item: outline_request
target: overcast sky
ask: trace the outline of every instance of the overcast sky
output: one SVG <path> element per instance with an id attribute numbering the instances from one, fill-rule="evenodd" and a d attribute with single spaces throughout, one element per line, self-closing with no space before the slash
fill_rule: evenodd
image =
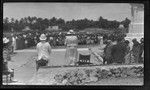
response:
<path id="1" fill-rule="evenodd" d="M 127 16 L 130 20 L 131 16 L 131 6 L 128 4 L 122 3 L 108 3 L 110 4 L 102 3 L 4 3 L 3 12 L 3 18 L 5 18 L 5 17 L 18 19 L 23 18 L 29 16 L 34 16 L 44 18 L 50 18 L 54 17 L 58 18 L 62 18 L 66 20 L 70 20 L 75 19 L 75 20 L 79 19 L 83 19 L 86 18 L 96 20 L 101 16 L 106 19 L 110 20 L 114 20 L 121 21 L 125 19 Z"/>

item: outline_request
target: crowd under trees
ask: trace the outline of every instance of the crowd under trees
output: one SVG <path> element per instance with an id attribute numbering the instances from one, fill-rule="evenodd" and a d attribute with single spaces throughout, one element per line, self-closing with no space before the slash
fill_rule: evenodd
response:
<path id="1" fill-rule="evenodd" d="M 88 28 L 100 28 L 109 30 L 113 30 L 118 29 L 118 28 L 121 23 L 124 27 L 124 28 L 128 30 L 130 22 L 132 22 L 127 18 L 124 19 L 126 20 L 120 21 L 121 22 L 115 20 L 113 21 L 108 20 L 103 18 L 103 17 L 100 16 L 99 19 L 94 21 L 95 20 L 90 20 L 86 18 L 84 19 L 74 20 L 74 19 L 70 21 L 65 21 L 64 19 L 60 18 L 53 17 L 49 19 L 50 18 L 40 18 L 33 16 L 35 17 L 31 17 L 30 16 L 22 18 L 19 20 L 12 18 L 10 19 L 7 17 L 3 19 L 3 31 L 6 32 L 11 32 L 11 28 L 13 28 L 14 31 L 19 32 L 20 32 L 27 26 L 32 30 L 36 30 L 40 31 L 44 30 L 50 26 L 59 26 L 59 28 L 60 28 L 64 31 L 68 31 L 69 29 L 73 29 L 77 31 L 82 30 Z M 126 32 L 128 32 L 127 30 Z"/>

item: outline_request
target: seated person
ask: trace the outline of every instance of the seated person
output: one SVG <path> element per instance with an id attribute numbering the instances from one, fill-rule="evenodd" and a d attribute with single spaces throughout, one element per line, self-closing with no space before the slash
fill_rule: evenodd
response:
<path id="1" fill-rule="evenodd" d="M 48 62 L 47 58 L 44 56 L 39 60 L 38 59 L 37 63 L 39 67 L 42 66 L 47 66 Z"/>
<path id="2" fill-rule="evenodd" d="M 46 41 L 47 38 L 45 34 L 41 34 L 40 38 L 40 42 L 38 43 L 36 47 L 38 56 L 37 62 L 38 66 L 37 68 L 38 70 L 39 66 L 43 66 L 47 65 L 49 60 L 50 60 L 51 48 L 50 44 L 47 42 Z"/>

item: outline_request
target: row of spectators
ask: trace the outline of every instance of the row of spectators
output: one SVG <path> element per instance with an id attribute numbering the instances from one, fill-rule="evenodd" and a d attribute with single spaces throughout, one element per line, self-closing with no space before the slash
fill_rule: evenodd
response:
<path id="1" fill-rule="evenodd" d="M 39 38 L 41 34 L 42 33 L 37 33 L 38 32 L 34 33 L 25 33 L 13 35 L 12 34 L 10 38 L 9 36 L 9 41 L 10 39 L 11 43 L 15 44 L 14 47 L 15 45 L 15 49 L 23 49 L 32 47 L 37 46 L 35 45 L 39 42 Z M 94 45 L 99 43 L 99 34 L 77 34 L 78 40 L 78 44 L 81 45 Z M 62 46 L 66 45 L 64 44 L 65 42 L 65 38 L 66 34 L 64 33 L 57 33 L 53 34 L 49 33 L 45 33 L 47 37 L 47 41 L 49 42 L 52 47 Z M 7 36 L 3 35 L 3 38 Z"/>
<path id="2" fill-rule="evenodd" d="M 103 36 L 104 38 L 104 44 L 106 44 L 106 46 L 104 48 L 104 53 L 101 57 L 103 58 L 103 64 L 108 64 L 117 63 L 121 64 L 126 63 L 126 64 L 135 63 L 142 63 L 144 60 L 144 38 L 141 38 L 140 42 L 137 41 L 137 39 L 132 39 L 133 45 L 131 49 L 129 45 L 130 43 L 129 41 L 124 39 L 123 36 L 119 36 L 111 35 L 109 36 Z M 38 38 L 40 34 L 36 34 L 35 37 L 33 34 L 29 33 L 30 34 L 22 34 L 13 36 L 12 40 L 10 39 L 6 39 L 5 35 L 3 38 L 3 41 L 6 41 L 3 44 L 4 48 L 6 48 L 7 51 L 10 51 L 8 47 L 5 47 L 6 46 L 11 46 L 11 43 L 15 40 L 14 38 L 16 38 L 16 44 L 17 48 L 22 49 L 23 49 L 23 45 L 25 47 L 35 46 L 38 42 L 39 38 Z M 87 37 L 88 36 L 88 39 L 90 36 L 90 40 L 94 40 L 97 39 L 98 41 L 98 34 L 96 35 L 95 33 L 95 35 L 78 35 L 78 37 L 80 40 L 84 40 L 84 39 L 88 40 Z M 63 35 L 56 35 L 58 39 L 59 38 L 60 41 L 64 39 L 65 39 L 65 35 L 61 34 Z M 54 38 L 50 35 L 49 39 L 52 46 L 53 45 L 54 45 Z M 8 57 L 7 60 L 10 60 Z M 5 55 L 9 55 L 8 53 Z M 87 44 L 87 41 L 86 43 L 83 44 Z M 7 45 L 4 44 L 7 43 Z M 9 43 L 10 45 L 8 45 Z M 6 50 L 2 50 L 4 51 Z"/>
<path id="3" fill-rule="evenodd" d="M 133 43 L 132 50 L 129 45 L 130 43 L 129 41 L 124 39 L 117 41 L 117 42 L 115 45 L 112 40 L 107 40 L 106 45 L 106 47 L 104 49 L 104 55 L 102 56 L 104 60 L 104 65 L 107 61 L 107 64 L 117 63 L 121 64 L 126 63 L 124 64 L 139 63 L 143 63 L 144 59 L 144 38 L 141 38 L 140 42 L 138 42 L 136 38 L 132 40 Z"/>

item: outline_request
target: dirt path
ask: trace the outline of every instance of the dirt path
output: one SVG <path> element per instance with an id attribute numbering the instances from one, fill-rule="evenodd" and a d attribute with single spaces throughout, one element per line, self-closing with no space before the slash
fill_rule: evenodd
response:
<path id="1" fill-rule="evenodd" d="M 29 84 L 29 85 L 33 83 L 34 82 L 41 82 L 41 85 L 43 81 L 44 85 L 48 84 L 49 85 L 50 83 L 49 81 L 54 82 L 53 81 L 53 77 L 55 73 L 58 73 L 56 72 L 52 72 L 50 71 L 52 70 L 46 70 L 46 69 L 42 71 L 41 72 L 41 74 L 37 73 L 39 74 L 37 77 L 36 73 L 37 75 L 35 68 L 35 60 L 34 62 L 33 57 L 35 57 L 36 53 L 34 50 L 23 50 L 25 51 L 21 50 L 23 51 L 18 51 L 17 54 L 12 57 L 13 62 L 10 62 L 10 67 L 14 68 L 15 72 L 14 78 L 20 82 L 24 83 L 25 84 Z M 96 83 L 92 83 L 89 85 L 96 85 L 94 84 L 103 85 L 110 85 L 108 84 L 113 85 L 111 84 L 118 85 L 120 82 L 120 84 L 131 85 L 129 84 L 133 85 L 132 84 L 138 85 L 138 84 L 142 85 L 142 79 L 136 79 L 132 78 L 134 79 L 124 79 L 112 80 L 114 79 L 110 80 L 104 80 Z M 58 50 L 53 50 L 53 52 L 51 56 L 51 60 L 49 64 L 50 66 L 55 65 L 63 65 L 63 62 L 64 58 L 63 58 L 65 54 L 65 49 L 56 49 Z M 79 52 L 83 54 L 88 54 L 89 52 L 88 53 L 87 49 L 80 49 Z M 60 70 L 57 70 L 53 69 L 52 71 L 56 71 L 63 72 L 60 68 Z M 37 78 L 42 78 L 37 80 L 41 80 L 40 81 L 36 81 Z M 93 57 L 90 58 L 92 58 L 91 60 L 93 63 Z M 43 71 L 44 73 L 43 75 L 42 73 Z M 63 70 L 65 70 L 64 68 Z M 46 80 L 50 80 L 48 81 Z"/>
<path id="2" fill-rule="evenodd" d="M 20 50 L 15 53 L 18 53 L 12 56 L 12 61 L 14 62 L 9 62 L 9 66 L 14 69 L 14 79 L 15 79 L 20 82 L 26 83 L 27 82 L 33 77 L 36 72 L 35 67 L 35 62 L 33 58 L 34 57 L 36 57 L 36 53 L 35 50 Z M 65 49 L 53 49 L 51 56 L 51 59 L 48 65 L 51 66 L 63 65 L 64 63 Z M 82 53 L 88 53 L 84 51 L 88 49 L 80 49 L 82 50 L 78 50 Z"/>

